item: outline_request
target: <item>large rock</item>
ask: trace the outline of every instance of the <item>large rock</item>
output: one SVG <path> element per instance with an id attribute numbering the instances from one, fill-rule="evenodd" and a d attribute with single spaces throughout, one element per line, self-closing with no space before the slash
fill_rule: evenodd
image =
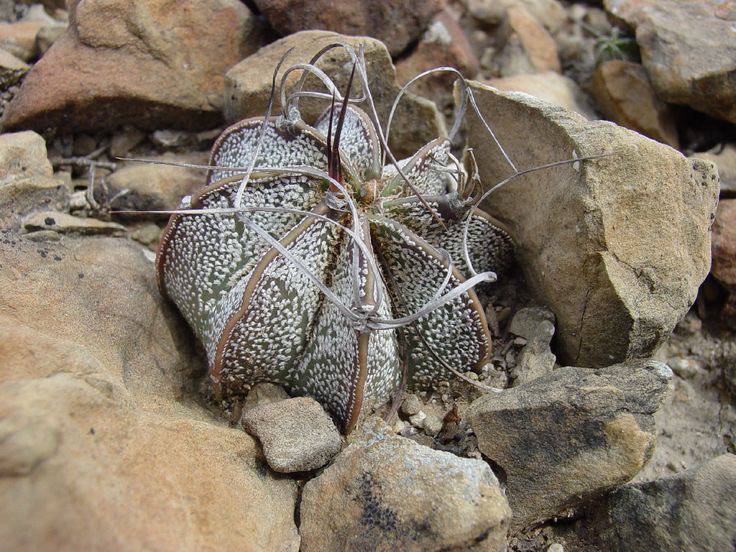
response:
<path id="1" fill-rule="evenodd" d="M 641 64 L 618 60 L 612 60 L 600 64 L 595 70 L 592 81 L 592 91 L 602 111 L 610 120 L 678 149 L 679 141 L 672 108 L 660 100 L 652 87 L 645 70 Z"/>
<path id="2" fill-rule="evenodd" d="M 732 550 L 736 539 L 736 455 L 724 454 L 697 467 L 674 476 L 643 483 L 626 485 L 607 498 L 591 521 L 584 521 L 584 533 L 595 543 L 612 552 L 635 550 L 662 552 L 685 550 L 699 551 Z"/>
<path id="3" fill-rule="evenodd" d="M 63 365 L 50 377 L 0 383 L 0 537 L 6 550 L 197 550 L 208 549 L 281 550 L 298 551 L 299 538 L 292 518 L 297 486 L 292 481 L 272 479 L 259 460 L 256 443 L 241 431 L 184 417 L 163 417 L 140 412 L 120 380 L 94 373 L 74 375 L 77 365 Z"/>
<path id="4" fill-rule="evenodd" d="M 225 115 L 229 122 L 265 114 L 270 94 L 273 72 L 281 58 L 289 49 L 293 48 L 286 60 L 282 71 L 291 64 L 306 63 L 322 48 L 334 42 L 344 42 L 356 49 L 363 43 L 372 94 L 381 123 L 385 124 L 392 104 L 399 91 L 390 55 L 385 46 L 377 40 L 365 37 L 355 38 L 322 31 L 303 31 L 274 42 L 232 68 L 226 75 Z M 435 105 L 426 99 L 408 93 L 402 100 L 394 118 L 389 143 L 395 155 L 400 158 L 413 154 L 417 149 L 445 132 L 444 123 Z M 349 55 L 342 49 L 333 49 L 317 65 L 332 78 L 340 90 L 345 90 L 352 66 Z M 304 120 L 312 123 L 329 106 L 329 102 L 302 100 L 298 103 Z M 324 91 L 324 86 L 309 78 L 304 89 Z M 291 75 L 288 85 L 293 85 L 300 75 L 297 71 Z M 353 97 L 360 94 L 356 79 Z M 280 108 L 277 94 L 274 113 Z"/>
<path id="5" fill-rule="evenodd" d="M 685 104 L 705 113 L 736 123 L 736 34 L 733 29 L 736 22 L 736 6 L 732 3 L 719 0 L 605 0 L 604 4 L 611 13 L 635 28 L 637 41 L 641 54 L 643 64 L 659 97 L 668 103 Z"/>
<path id="6" fill-rule="evenodd" d="M 380 432 L 370 434 L 347 447 L 321 475 L 307 483 L 303 492 L 300 510 L 301 520 L 302 550 L 319 552 L 363 550 L 433 550 L 464 549 L 499 551 L 506 550 L 506 535 L 511 515 L 504 494 L 489 467 L 480 460 L 460 458 L 449 453 L 432 450 L 408 439 Z"/>
<path id="7" fill-rule="evenodd" d="M 65 35 L 58 39 L 27 76 L 20 90 L 6 110 L 1 121 L 5 129 L 26 128 L 42 130 L 53 126 L 69 131 L 110 129 L 128 123 L 147 129 L 170 127 L 189 129 L 211 127 L 219 123 L 225 72 L 258 47 L 257 20 L 242 3 L 236 0 L 183 0 L 173 10 L 170 3 L 163 0 L 81 0 L 72 7 L 71 26 Z"/>
<path id="8" fill-rule="evenodd" d="M 306 30 L 326 30 L 353 36 L 370 36 L 382 41 L 394 56 L 403 52 L 410 44 L 421 36 L 434 14 L 443 8 L 442 0 L 373 0 L 369 3 L 358 0 L 343 0 L 336 2 L 329 0 L 313 0 L 306 2 L 299 0 L 254 0 L 256 5 L 276 31 L 283 36 Z"/>
<path id="9" fill-rule="evenodd" d="M 552 518 L 590 498 L 630 480 L 641 470 L 653 452 L 655 440 L 653 415 L 667 396 L 672 374 L 665 364 L 652 362 L 639 365 L 619 365 L 597 370 L 569 367 L 498 394 L 486 395 L 473 402 L 467 415 L 477 437 L 480 451 L 503 471 L 510 505 L 514 514 L 513 525 L 518 529 Z"/>
<path id="10" fill-rule="evenodd" d="M 273 479 L 260 458 L 257 443 L 241 431 L 229 428 L 198 405 L 189 391 L 203 364 L 194 356 L 190 335 L 157 293 L 152 263 L 139 245 L 118 238 L 63 238 L 59 242 L 31 243 L 10 233 L 0 247 L 0 332 L 4 335 L 0 347 L 0 537 L 5 548 L 12 549 L 246 549 L 297 550 L 299 540 L 292 516 L 297 492 L 293 482 Z"/>
<path id="11" fill-rule="evenodd" d="M 546 169 L 513 180 L 489 197 L 484 208 L 507 225 L 517 245 L 517 257 L 532 292 L 555 313 L 557 321 L 557 349 L 565 364 L 598 367 L 649 354 L 666 339 L 678 320 L 686 313 L 710 267 L 710 231 L 718 194 L 718 175 L 712 163 L 687 159 L 673 149 L 608 122 L 588 122 L 573 113 L 522 94 L 499 92 L 477 83 L 472 85 L 479 107 L 519 170 L 578 157 L 603 155 L 607 157 Z M 477 118 L 470 115 L 468 136 L 486 188 L 513 173 Z"/>
<path id="12" fill-rule="evenodd" d="M 574 80 L 553 71 L 548 71 L 543 73 L 515 75 L 510 77 L 491 79 L 487 81 L 488 85 L 503 91 L 523 92 L 545 101 L 576 112 L 591 120 L 597 117 L 589 99 Z"/>

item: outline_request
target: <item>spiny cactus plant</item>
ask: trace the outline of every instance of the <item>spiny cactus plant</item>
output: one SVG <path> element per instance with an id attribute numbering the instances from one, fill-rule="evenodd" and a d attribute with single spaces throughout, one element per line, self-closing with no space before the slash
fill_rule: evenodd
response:
<path id="1" fill-rule="evenodd" d="M 280 89 L 282 115 L 271 117 L 274 91 L 265 117 L 243 120 L 224 131 L 212 149 L 206 185 L 174 212 L 164 233 L 156 260 L 160 289 L 177 306 L 205 347 L 212 383 L 219 393 L 242 396 L 256 382 L 273 382 L 283 386 L 293 395 L 311 395 L 327 409 L 346 433 L 354 427 L 361 413 L 398 395 L 404 386 L 425 388 L 454 375 L 466 379 L 464 373 L 490 358 L 491 338 L 482 307 L 472 287 L 492 280 L 512 263 L 513 243 L 502 225 L 476 207 L 495 187 L 481 195 L 477 172 L 467 170 L 451 152 L 451 142 L 459 129 L 467 104 L 478 110 L 461 74 L 447 67 L 423 73 L 407 84 L 396 99 L 385 127 L 380 123 L 370 92 L 364 54 L 344 44 L 329 44 L 307 64 L 297 64 L 283 71 Z M 459 76 L 461 98 L 449 136 L 433 140 L 408 159 L 397 161 L 387 146 L 394 111 L 404 92 L 417 79 L 437 71 L 451 71 Z M 345 48 L 353 62 L 352 75 L 344 94 L 315 64 L 331 48 Z M 311 127 L 300 118 L 299 98 L 318 98 L 327 104 L 324 114 Z M 326 87 L 326 91 L 303 90 L 307 75 L 313 75 Z M 487 129 L 516 176 L 525 173 L 517 170 L 486 123 Z M 297 84 L 288 90 L 287 77 L 295 71 L 302 72 Z M 350 98 L 355 80 L 361 96 Z"/>

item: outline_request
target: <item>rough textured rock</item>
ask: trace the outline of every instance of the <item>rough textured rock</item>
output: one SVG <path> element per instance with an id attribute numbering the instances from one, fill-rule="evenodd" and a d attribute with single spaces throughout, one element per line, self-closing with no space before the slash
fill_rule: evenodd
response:
<path id="1" fill-rule="evenodd" d="M 344 0 L 337 2 L 326 0 L 314 0 L 307 2 L 298 0 L 254 0 L 256 5 L 275 30 L 283 36 L 306 30 L 326 30 L 353 36 L 370 36 L 383 42 L 394 57 L 404 51 L 408 45 L 421 36 L 433 16 L 442 9 L 443 4 L 442 0 L 374 0 L 370 2 L 363 2 L 359 0 Z"/>
<path id="2" fill-rule="evenodd" d="M 0 134 L 0 187 L 13 181 L 36 176 L 49 177 L 53 176 L 53 168 L 47 157 L 46 145 L 44 139 L 33 131 Z"/>
<path id="3" fill-rule="evenodd" d="M 593 519 L 584 523 L 584 531 L 593 541 L 614 552 L 634 550 L 646 550 L 654 552 L 677 550 L 731 550 L 736 540 L 736 455 L 726 454 L 709 461 L 702 465 L 674 476 L 645 483 L 625 485 L 609 496 Z"/>
<path id="4" fill-rule="evenodd" d="M 591 120 L 597 118 L 596 114 L 592 107 L 589 99 L 586 95 L 573 80 L 553 71 L 534 74 L 526 74 L 488 80 L 488 85 L 503 91 L 510 91 L 523 92 L 540 99 L 576 112 Z"/>
<path id="5" fill-rule="evenodd" d="M 652 454 L 655 440 L 653 415 L 666 397 L 672 374 L 666 365 L 652 361 L 646 364 L 618 365 L 598 370 L 579 368 L 561 368 L 549 375 L 498 394 L 486 395 L 473 402 L 467 416 L 477 437 L 480 451 L 502 470 L 513 515 L 512 525 L 519 529 L 556 516 L 590 498 L 630 480 L 641 470 Z"/>
<path id="6" fill-rule="evenodd" d="M 19 227 L 23 216 L 33 211 L 63 207 L 68 200 L 69 190 L 64 182 L 53 177 L 53 168 L 47 157 L 46 145 L 42 137 L 34 132 L 28 131 L 15 133 L 0 134 L 0 228 Z"/>
<path id="7" fill-rule="evenodd" d="M 731 197 L 736 196 L 736 143 L 728 143 L 721 147 L 714 148 L 712 151 L 695 153 L 690 157 L 702 159 L 715 163 L 717 165 L 721 183 L 720 191 L 722 196 L 726 196 Z"/>
<path id="8" fill-rule="evenodd" d="M 0 248 L 0 328 L 3 336 L 0 353 L 0 540 L 7 549 L 174 549 L 195 550 L 205 548 L 298 550 L 299 538 L 292 518 L 297 489 L 291 481 L 272 479 L 260 458 L 256 442 L 239 430 L 225 427 L 196 403 L 187 391 L 202 364 L 193 355 L 191 339 L 156 290 L 153 267 L 140 246 L 120 238 L 63 238 L 58 242 L 30 243 L 7 233 Z"/>
<path id="9" fill-rule="evenodd" d="M 273 71 L 281 58 L 291 48 L 295 48 L 286 60 L 285 65 L 308 62 L 322 48 L 334 42 L 345 42 L 357 49 L 359 44 L 364 44 L 371 91 L 379 117 L 384 125 L 392 104 L 399 91 L 390 56 L 384 45 L 376 40 L 364 37 L 356 38 L 320 31 L 303 31 L 272 43 L 232 68 L 226 75 L 225 116 L 231 122 L 249 117 L 265 115 L 270 94 Z M 444 123 L 435 105 L 429 100 L 408 94 L 403 98 L 394 118 L 389 142 L 395 155 L 399 158 L 410 155 L 433 138 L 445 133 Z M 340 90 L 345 90 L 352 66 L 348 54 L 342 50 L 336 48 L 322 58 L 317 65 L 333 79 Z M 307 101 L 302 99 L 298 105 L 306 122 L 314 122 L 329 105 L 322 101 Z M 308 78 L 304 89 L 323 90 L 323 85 Z M 292 86 L 299 77 L 294 72 L 287 85 Z M 281 108 L 277 97 L 274 108 L 274 113 Z"/>
<path id="10" fill-rule="evenodd" d="M 163 417 L 139 412 L 118 377 L 114 380 L 97 374 L 56 373 L 41 379 L 24 379 L 0 384 L 0 516 L 0 537 L 5 548 L 16 550 L 80 550 L 155 549 L 159 550 L 262 549 L 298 550 L 299 539 L 292 519 L 296 490 L 293 481 L 272 479 L 258 461 L 256 443 L 238 430 L 181 417 Z"/>
<path id="11" fill-rule="evenodd" d="M 204 185 L 207 173 L 199 170 L 176 166 L 139 163 L 125 164 L 106 178 L 112 195 L 124 190 L 129 192 L 115 202 L 115 209 L 144 210 L 167 210 L 176 209 L 183 196 L 189 195 Z M 208 164 L 208 154 L 204 153 L 185 154 L 166 154 L 148 159 L 158 161 L 179 162 L 197 164 Z"/>
<path id="12" fill-rule="evenodd" d="M 20 59 L 8 52 L 0 48 L 0 89 L 5 90 L 14 85 L 25 75 L 30 68 L 30 66 Z"/>
<path id="13" fill-rule="evenodd" d="M 513 377 L 513 386 L 518 386 L 548 374 L 552 372 L 557 358 L 551 351 L 550 344 L 554 334 L 554 316 L 549 310 L 541 308 L 522 308 L 515 314 L 509 326 L 509 332 L 525 339 L 525 344 L 510 375 Z"/>
<path id="14" fill-rule="evenodd" d="M 320 468 L 326 464 L 341 450 L 341 436 L 332 420 L 319 403 L 308 397 L 297 397 L 254 407 L 243 414 L 242 421 L 243 427 L 260 441 L 267 461 L 270 467 L 277 472 L 286 473 L 309 471 Z"/>
<path id="15" fill-rule="evenodd" d="M 736 122 L 736 33 L 732 30 L 736 20 L 736 8 L 733 3 L 716 0 L 605 0 L 606 9 L 636 29 L 636 40 L 640 50 L 643 64 L 659 97 L 669 103 L 686 104 L 698 110 L 731 122 Z"/>
<path id="16" fill-rule="evenodd" d="M 28 74 L 20 90 L 7 108 L 1 121 L 5 129 L 28 128 L 40 130 L 55 126 L 67 131 L 110 129 L 131 122 L 141 128 L 204 128 L 216 125 L 221 119 L 220 113 L 225 71 L 257 48 L 258 35 L 256 19 L 242 3 L 236 0 L 180 1 L 174 10 L 168 1 L 83 0 L 74 4 L 71 15 L 72 24 Z"/>
<path id="17" fill-rule="evenodd" d="M 679 148 L 679 140 L 672 110 L 669 106 L 660 100 L 652 87 L 644 67 L 640 64 L 619 60 L 613 60 L 600 64 L 594 72 L 592 83 L 592 92 L 600 108 L 607 118 L 617 123 L 675 148 Z"/>
<path id="18" fill-rule="evenodd" d="M 40 211 L 32 214 L 23 219 L 22 224 L 23 228 L 29 232 L 50 230 L 61 234 L 70 233 L 89 235 L 101 234 L 104 235 L 121 234 L 125 233 L 125 227 L 117 223 L 98 220 L 93 218 L 88 218 L 78 217 L 61 212 L 55 211 Z"/>
<path id="19" fill-rule="evenodd" d="M 515 179 L 493 194 L 484 205 L 489 212 L 507 225 L 517 245 L 517 258 L 533 293 L 556 314 L 557 326 L 557 353 L 565 363 L 597 367 L 647 355 L 663 342 L 693 302 L 700 284 L 708 273 L 710 262 L 710 229 L 718 195 L 718 177 L 714 166 L 706 161 L 688 160 L 675 150 L 608 122 L 589 122 L 577 115 L 522 94 L 497 92 L 480 84 L 472 84 L 479 106 L 519 170 L 573 158 L 605 154 L 610 156 L 543 170 Z M 468 136 L 479 164 L 481 179 L 487 187 L 513 174 L 478 119 L 470 116 Z"/>
<path id="20" fill-rule="evenodd" d="M 506 534 L 511 515 L 504 494 L 490 468 L 480 460 L 460 458 L 449 453 L 432 450 L 408 439 L 379 432 L 370 434 L 348 446 L 320 476 L 308 482 L 302 493 L 301 514 L 302 550 L 323 552 L 353 550 L 432 550 L 465 549 L 499 551 L 506 549 Z"/>
<path id="21" fill-rule="evenodd" d="M 21 21 L 13 23 L 0 23 L 0 47 L 20 59 L 27 62 L 32 60 L 36 53 L 36 37 L 40 29 L 44 26 L 44 22 L 34 21 Z"/>
<path id="22" fill-rule="evenodd" d="M 505 77 L 521 74 L 551 71 L 561 72 L 561 67 L 555 41 L 542 25 L 520 4 L 513 4 L 506 11 L 506 16 L 500 30 L 501 39 L 503 46 L 494 62 L 500 76 Z"/>
<path id="23" fill-rule="evenodd" d="M 736 319 L 736 199 L 724 199 L 719 202 L 712 235 L 712 266 L 711 271 L 713 275 L 726 289 L 730 294 L 722 315 Z"/>
<path id="24" fill-rule="evenodd" d="M 474 78 L 479 70 L 479 63 L 468 40 L 454 15 L 446 8 L 436 16 L 410 55 L 396 62 L 396 74 L 398 83 L 403 85 L 417 75 L 427 70 L 438 67 L 454 67 L 467 78 Z M 458 77 L 448 73 L 440 73 L 422 79 L 413 84 L 410 91 L 433 100 L 442 110 L 453 107 L 453 83 Z"/>
<path id="25" fill-rule="evenodd" d="M 468 10 L 474 18 L 483 23 L 496 26 L 503 19 L 505 10 L 515 4 L 521 4 L 535 18 L 544 25 L 546 29 L 552 33 L 556 33 L 564 24 L 567 19 L 566 9 L 556 0 L 464 0 Z"/>

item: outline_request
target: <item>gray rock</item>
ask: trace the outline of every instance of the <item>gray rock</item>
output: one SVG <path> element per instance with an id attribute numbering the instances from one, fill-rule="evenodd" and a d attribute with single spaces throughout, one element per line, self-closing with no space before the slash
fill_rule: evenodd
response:
<path id="1" fill-rule="evenodd" d="M 420 411 L 422 407 L 422 403 L 416 395 L 411 394 L 406 396 L 402 403 L 401 408 L 402 413 L 408 416 L 412 416 L 416 414 Z"/>
<path id="2" fill-rule="evenodd" d="M 241 420 L 244 428 L 261 442 L 266 459 L 270 467 L 277 472 L 286 473 L 309 471 L 320 468 L 332 459 L 340 450 L 342 442 L 341 437 L 332 420 L 319 403 L 308 397 L 298 397 L 258 406 L 244 413 Z"/>
<path id="3" fill-rule="evenodd" d="M 653 416 L 666 397 L 672 375 L 667 365 L 653 362 L 631 365 L 620 365 L 598 370 L 567 367 L 524 385 L 482 397 L 473 402 L 469 410 L 468 419 L 477 437 L 479 449 L 505 473 L 510 505 L 514 513 L 513 526 L 520 528 L 551 518 L 597 494 L 616 487 L 633 478 L 651 457 L 655 441 Z"/>
<path id="4" fill-rule="evenodd" d="M 395 80 L 395 72 L 389 52 L 383 44 L 377 40 L 365 37 L 352 37 L 324 31 L 303 31 L 288 36 L 261 49 L 233 67 L 226 74 L 224 115 L 228 121 L 237 121 L 245 118 L 264 115 L 269 101 L 273 70 L 287 50 L 293 48 L 287 60 L 287 64 L 306 63 L 321 49 L 334 42 L 345 42 L 357 50 L 359 44 L 364 44 L 366 61 L 370 77 L 371 91 L 379 118 L 386 122 L 392 104 L 400 89 Z M 418 149 L 429 141 L 445 133 L 444 120 L 433 102 L 410 93 L 404 96 L 396 112 L 389 139 L 389 144 L 397 158 L 413 155 Z M 340 90 L 345 90 L 351 69 L 350 59 L 347 53 L 336 48 L 318 62 L 317 66 L 333 79 Z M 304 120 L 313 123 L 330 105 L 326 102 L 302 98 L 299 105 Z M 324 85 L 310 77 L 306 81 L 305 90 L 324 90 Z M 274 107 L 274 113 L 281 111 L 277 94 Z"/>
<path id="5" fill-rule="evenodd" d="M 506 550 L 506 535 L 511 515 L 505 496 L 490 468 L 480 460 L 460 458 L 449 453 L 432 450 L 405 438 L 389 435 L 381 431 L 362 437 L 346 448 L 320 476 L 308 482 L 304 488 L 300 510 L 301 519 L 302 551 L 334 551 L 373 550 L 385 551 L 404 550 L 408 551 L 462 549 L 498 551 Z"/>
<path id="6" fill-rule="evenodd" d="M 518 310 L 512 319 L 508 330 L 513 334 L 524 338 L 530 343 L 542 345 L 546 344 L 549 345 L 554 334 L 554 326 L 555 318 L 553 313 L 547 309 L 542 307 L 526 307 Z"/>
<path id="7" fill-rule="evenodd" d="M 736 122 L 736 37 L 734 30 L 736 22 L 736 10 L 731 2 L 723 2 L 719 0 L 605 0 L 604 4 L 609 12 L 635 29 L 637 42 L 644 66 L 659 97 L 667 103 L 686 104 L 695 109 L 730 122 Z"/>
<path id="8" fill-rule="evenodd" d="M 644 483 L 625 485 L 608 497 L 591 519 L 584 521 L 583 534 L 606 550 L 621 552 L 633 550 L 645 550 L 653 552 L 665 552 L 677 550 L 698 551 L 721 551 L 732 550 L 736 539 L 736 455 L 724 454 L 697 467 L 673 476 Z"/>
<path id="9" fill-rule="evenodd" d="M 489 197 L 484 207 L 507 226 L 517 245 L 517 258 L 533 294 L 556 314 L 557 353 L 566 364 L 600 367 L 648 355 L 667 338 L 679 319 L 687 312 L 710 268 L 710 228 L 717 200 L 718 176 L 712 163 L 687 159 L 675 150 L 608 122 L 589 122 L 576 114 L 518 93 L 502 93 L 476 83 L 472 85 L 479 107 L 517 167 L 524 169 L 573 158 L 608 154 L 603 158 L 543 170 L 512 181 Z M 469 117 L 469 145 L 474 148 L 482 182 L 488 187 L 513 173 L 476 117 Z"/>

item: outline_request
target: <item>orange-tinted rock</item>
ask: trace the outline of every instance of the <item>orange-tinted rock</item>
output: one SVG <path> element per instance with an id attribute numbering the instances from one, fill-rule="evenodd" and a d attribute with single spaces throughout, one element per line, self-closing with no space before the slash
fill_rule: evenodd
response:
<path id="1" fill-rule="evenodd" d="M 601 64 L 593 74 L 592 91 L 600 108 L 607 118 L 617 123 L 675 148 L 679 148 L 679 140 L 671 107 L 660 100 L 652 87 L 644 67 L 640 64 L 619 60 L 612 60 Z"/>
<path id="2" fill-rule="evenodd" d="M 188 129 L 209 127 L 219 123 L 225 71 L 256 48 L 256 20 L 245 6 L 236 0 L 182 0 L 173 10 L 171 4 L 163 0 L 81 0 L 72 9 L 70 30 L 58 39 L 27 76 L 20 90 L 6 110 L 2 120 L 5 129 L 29 128 L 40 130 L 57 126 L 65 131 L 89 131 L 113 128 L 130 122 L 141 128 L 179 127 Z"/>
<path id="3" fill-rule="evenodd" d="M 300 0 L 255 0 L 256 5 L 276 31 L 283 36 L 305 30 L 326 30 L 353 36 L 369 36 L 382 40 L 393 56 L 402 52 L 413 41 L 420 37 L 435 14 L 442 9 L 443 4 L 441 0 L 373 0 L 367 2 L 359 0 L 311 0 L 307 2 Z"/>
<path id="4" fill-rule="evenodd" d="M 542 24 L 521 5 L 513 5 L 506 10 L 506 18 L 501 30 L 505 44 L 496 61 L 499 67 L 500 76 L 507 76 L 519 74 L 552 71 L 561 72 L 561 67 L 555 41 Z"/>
<path id="5" fill-rule="evenodd" d="M 415 76 L 429 69 L 445 66 L 457 69 L 467 78 L 472 78 L 479 72 L 479 64 L 470 44 L 457 20 L 449 10 L 445 9 L 437 15 L 410 56 L 401 60 L 396 63 L 397 82 L 402 85 Z M 428 76 L 414 83 L 410 90 L 435 101 L 441 109 L 453 104 L 453 83 L 458 77 L 449 73 Z"/>

